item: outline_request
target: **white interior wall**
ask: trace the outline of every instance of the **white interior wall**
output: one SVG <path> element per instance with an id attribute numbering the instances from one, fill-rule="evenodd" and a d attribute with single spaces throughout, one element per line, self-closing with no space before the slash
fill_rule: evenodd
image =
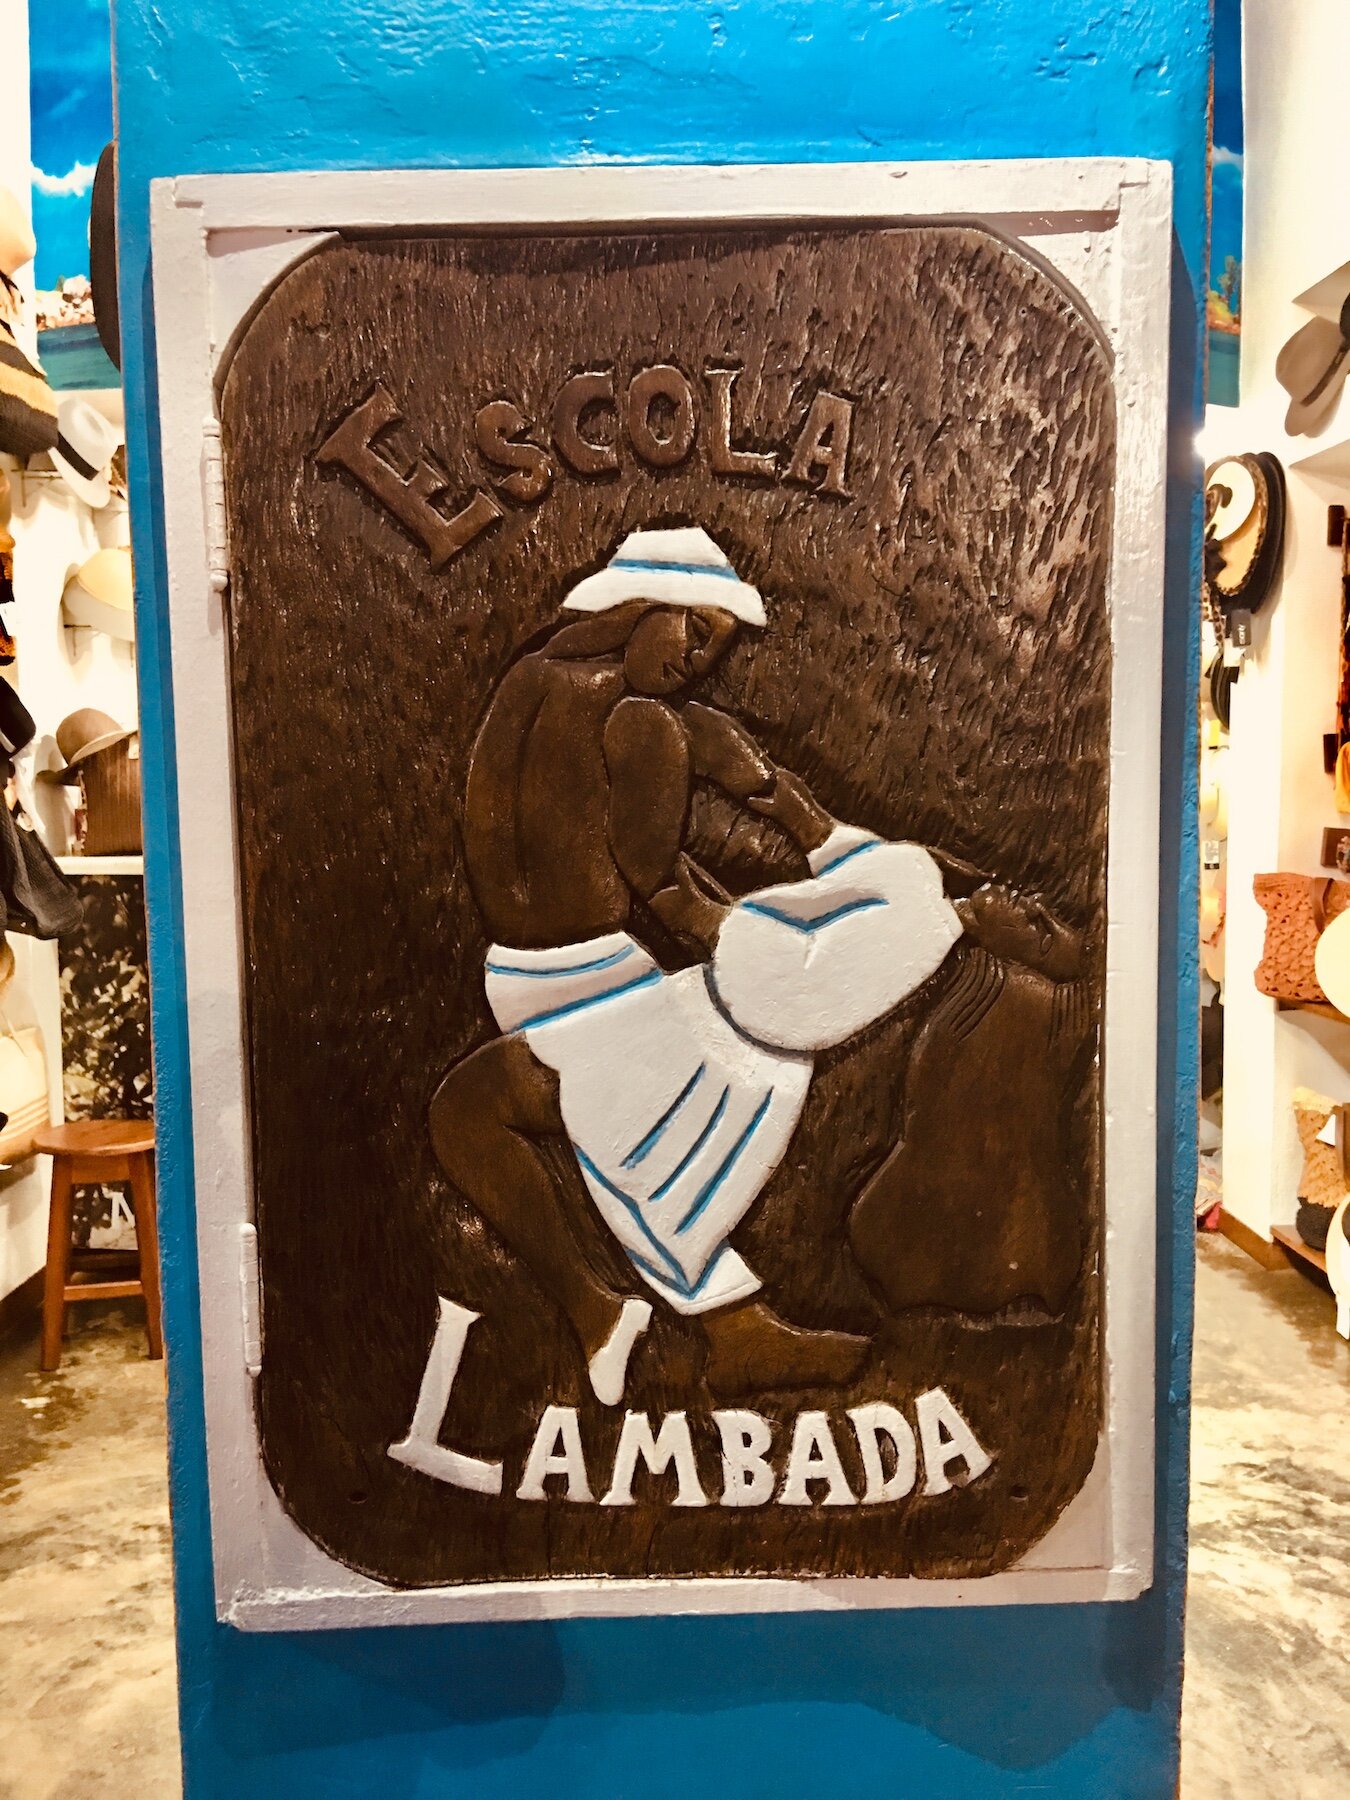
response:
<path id="1" fill-rule="evenodd" d="M 1302 1084 L 1350 1100 L 1350 1026 L 1304 1013 L 1278 1011 L 1251 980 L 1264 942 L 1264 916 L 1251 894 L 1255 874 L 1280 869 L 1320 875 L 1321 828 L 1341 822 L 1322 760 L 1322 734 L 1334 729 L 1340 604 L 1339 557 L 1326 543 L 1326 506 L 1350 498 L 1350 447 L 1341 473 L 1299 468 L 1300 461 L 1350 437 L 1350 404 L 1344 397 L 1336 416 L 1316 440 L 1287 437 L 1282 424 L 1289 399 L 1274 377 L 1280 346 L 1309 315 L 1294 299 L 1350 258 L 1350 197 L 1338 173 L 1350 165 L 1350 107 L 1346 104 L 1343 64 L 1327 47 L 1340 41 L 1347 23 L 1346 0 L 1244 0 L 1245 222 L 1241 407 L 1210 409 L 1201 444 L 1206 463 L 1225 453 L 1272 450 L 1285 467 L 1290 497 L 1282 587 L 1256 626 L 1256 642 L 1235 690 L 1228 770 L 1229 823 L 1225 1002 L 1224 1209 L 1262 1235 L 1293 1218 L 1301 1159 L 1290 1104 L 1293 1089 Z"/>
<path id="2" fill-rule="evenodd" d="M 12 189 L 22 202 L 28 195 L 30 160 L 30 124 L 28 32 L 28 0 L 0 0 L 0 44 L 4 46 L 0 61 L 0 184 Z"/>
<path id="3" fill-rule="evenodd" d="M 0 458 L 9 472 L 12 491 L 16 605 L 9 622 L 18 642 L 18 660 L 10 672 L 38 728 L 34 744 L 17 762 L 21 796 L 42 823 L 47 843 L 58 852 L 65 848 L 69 803 L 66 790 L 33 780 L 36 770 L 60 765 L 53 734 L 62 717 L 82 706 L 97 706 L 129 725 L 137 717 L 133 649 L 87 629 L 71 630 L 62 624 L 60 600 L 67 576 L 99 547 L 128 541 L 124 508 L 94 514 L 50 470 L 21 473 L 14 458 Z M 27 0 L 0 0 L 0 181 L 27 204 L 31 180 Z M 45 1264 L 49 1170 L 45 1157 L 0 1170 L 0 1300 Z M 55 1118 L 61 1118 L 61 1023 L 58 947 L 12 934 L 17 968 L 14 980 L 0 998 L 5 1018 L 14 1027 L 37 1023 L 43 1034 Z M 120 419 L 120 395 L 97 396 L 102 408 Z M 20 273 L 20 284 L 31 287 L 31 268 Z"/>
<path id="4" fill-rule="evenodd" d="M 0 43 L 5 47 L 0 59 L 0 182 L 25 203 L 30 195 L 30 126 L 27 0 L 0 0 Z M 11 1292 L 44 1264 L 48 1178 L 44 1158 L 0 1171 L 0 1299 Z M 49 1086 L 60 1087 L 59 1035 L 60 1026 L 56 947 L 14 937 L 15 977 L 3 997 L 5 1013 L 11 1025 L 40 1024 L 47 1049 Z M 13 496 L 16 514 L 22 504 L 16 484 Z M 19 276 L 31 285 L 31 268 Z M 14 469 L 13 459 L 4 459 L 6 468 Z"/>

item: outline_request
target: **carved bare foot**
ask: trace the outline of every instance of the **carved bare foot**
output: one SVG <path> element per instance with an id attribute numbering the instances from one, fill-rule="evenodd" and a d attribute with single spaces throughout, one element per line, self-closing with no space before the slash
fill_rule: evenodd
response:
<path id="1" fill-rule="evenodd" d="M 588 1345 L 588 1373 L 593 1392 L 603 1405 L 616 1406 L 623 1398 L 629 1360 L 633 1350 L 650 1323 L 653 1309 L 648 1301 L 629 1298 L 624 1301 L 617 1318 L 599 1346 L 591 1352 Z"/>
<path id="2" fill-rule="evenodd" d="M 1071 980 L 1081 972 L 1082 934 L 1064 925 L 1039 902 L 992 882 L 954 904 L 970 940 L 995 956 L 1024 965 L 1054 981 Z"/>
<path id="3" fill-rule="evenodd" d="M 594 1284 L 578 1291 L 567 1293 L 564 1297 L 564 1310 L 573 1328 L 586 1362 L 602 1349 L 617 1326 L 623 1310 L 623 1297 L 604 1287 Z"/>
<path id="4" fill-rule="evenodd" d="M 868 1340 L 840 1332 L 807 1330 L 787 1324 L 762 1302 L 752 1301 L 705 1315 L 704 1323 L 709 1345 L 706 1377 L 715 1393 L 728 1396 L 770 1390 L 839 1386 L 848 1383 L 860 1372 L 871 1350 Z"/>

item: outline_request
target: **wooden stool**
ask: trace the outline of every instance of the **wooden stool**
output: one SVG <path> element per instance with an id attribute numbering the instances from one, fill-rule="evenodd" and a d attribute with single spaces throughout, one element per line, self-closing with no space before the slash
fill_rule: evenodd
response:
<path id="1" fill-rule="evenodd" d="M 84 1120 L 38 1130 L 34 1149 L 53 1158 L 40 1368 L 49 1372 L 59 1367 L 67 1303 L 143 1295 L 150 1358 L 163 1357 L 154 1174 L 154 1129 L 152 1120 Z M 137 1252 L 72 1247 L 72 1189 L 81 1184 L 124 1184 L 128 1185 L 136 1224 Z M 100 1279 L 120 1274 L 124 1279 Z"/>

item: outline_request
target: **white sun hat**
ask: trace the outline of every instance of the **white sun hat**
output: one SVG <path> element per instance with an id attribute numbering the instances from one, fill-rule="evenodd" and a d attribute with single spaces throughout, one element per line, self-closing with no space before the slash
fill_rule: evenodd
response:
<path id="1" fill-rule="evenodd" d="M 607 566 L 576 584 L 563 603 L 565 608 L 585 612 L 602 612 L 636 598 L 681 607 L 718 607 L 749 625 L 764 626 L 767 622 L 760 590 L 741 580 L 723 552 L 702 527 L 633 531 L 623 538 Z"/>
<path id="2" fill-rule="evenodd" d="M 69 487 L 85 502 L 96 509 L 106 506 L 110 498 L 109 464 L 122 439 L 122 433 L 92 404 L 76 396 L 66 396 L 59 401 L 57 410 L 59 433 L 57 445 L 50 453 L 53 462 Z"/>
<path id="3" fill-rule="evenodd" d="M 127 548 L 104 548 L 93 554 L 65 584 L 62 600 L 67 625 L 91 627 L 123 642 L 133 642 L 135 637 L 132 558 Z"/>

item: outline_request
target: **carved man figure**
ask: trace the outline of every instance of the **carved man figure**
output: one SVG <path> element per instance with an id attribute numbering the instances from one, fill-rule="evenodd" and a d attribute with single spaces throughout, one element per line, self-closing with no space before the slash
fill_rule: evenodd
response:
<path id="1" fill-rule="evenodd" d="M 575 616 L 514 661 L 496 691 L 474 747 L 466 796 L 465 841 L 471 884 L 492 937 L 484 983 L 502 1037 L 475 1051 L 447 1075 L 431 1105 L 433 1146 L 449 1176 L 560 1303 L 577 1332 L 597 1397 L 618 1404 L 632 1347 L 650 1321 L 652 1294 L 706 1330 L 709 1384 L 719 1394 L 844 1383 L 862 1367 L 866 1340 L 789 1325 L 758 1296 L 759 1280 L 728 1239 L 788 1149 L 805 1101 L 816 1053 L 881 1018 L 934 973 L 962 933 L 1004 947 L 1028 932 L 1027 911 L 1002 890 L 987 887 L 971 901 L 947 899 L 942 869 L 970 888 L 972 874 L 916 845 L 890 843 L 831 817 L 793 773 L 772 764 L 736 719 L 692 697 L 743 628 L 766 625 L 762 599 L 700 528 L 631 532 L 606 567 L 574 587 L 563 605 Z M 812 873 L 733 901 L 685 849 L 693 784 L 703 780 L 790 834 Z M 633 1293 L 619 1294 L 589 1265 L 573 1233 L 546 1144 L 568 1140 L 588 1195 L 634 1271 Z M 651 916 L 698 955 L 694 966 L 668 972 L 641 940 L 642 917 Z"/>

